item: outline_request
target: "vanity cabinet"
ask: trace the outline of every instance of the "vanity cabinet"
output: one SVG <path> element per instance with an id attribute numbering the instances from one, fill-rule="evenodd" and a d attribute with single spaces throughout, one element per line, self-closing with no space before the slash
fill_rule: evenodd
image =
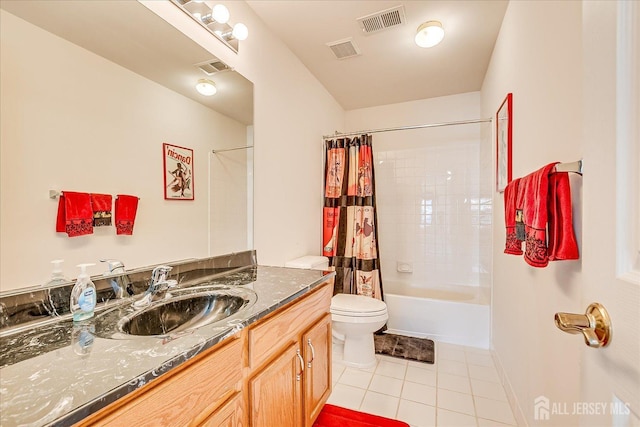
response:
<path id="1" fill-rule="evenodd" d="M 306 364 L 305 370 L 303 375 L 304 385 L 304 401 L 305 427 L 311 427 L 319 414 L 330 395 L 332 382 L 331 375 L 332 371 L 331 366 L 332 339 L 331 328 L 331 315 L 327 314 L 303 335 L 302 343 L 303 345 Z"/>
<path id="2" fill-rule="evenodd" d="M 331 390 L 331 318 L 329 312 L 332 290 L 332 286 L 323 286 L 299 302 L 292 305 L 249 330 L 249 356 L 251 372 L 248 382 L 250 426 L 255 427 L 298 427 L 302 426 L 311 427 L 322 407 L 328 398 Z"/>
<path id="3" fill-rule="evenodd" d="M 259 320 L 242 331 L 163 375 L 146 386 L 135 391 L 79 422 L 74 426 L 124 426 L 263 427 L 311 427 L 331 392 L 331 318 L 329 313 L 334 279 L 329 279 L 308 293 Z"/>
<path id="4" fill-rule="evenodd" d="M 149 385 L 141 388 L 81 421 L 76 426 L 151 426 L 198 426 L 224 403 L 240 391 L 242 382 L 242 368 L 239 362 L 242 358 L 243 342 L 239 335 L 227 339 L 218 345 L 160 377 Z"/>
<path id="5" fill-rule="evenodd" d="M 249 380 L 250 422 L 251 427 L 298 427 L 303 425 L 302 418 L 302 390 L 300 382 L 301 363 L 299 357 L 299 349 L 297 344 L 291 344 L 275 358 Z"/>
<path id="6" fill-rule="evenodd" d="M 201 427 L 242 427 L 246 425 L 243 421 L 243 412 L 242 397 L 241 393 L 238 393 L 200 424 Z"/>

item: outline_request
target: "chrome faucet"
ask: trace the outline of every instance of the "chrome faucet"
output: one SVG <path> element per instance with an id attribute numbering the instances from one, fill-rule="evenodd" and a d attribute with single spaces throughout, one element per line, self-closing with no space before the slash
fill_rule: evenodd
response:
<path id="1" fill-rule="evenodd" d="M 113 277 L 110 281 L 112 287 L 116 298 L 123 298 L 126 290 L 128 294 L 132 294 L 131 287 L 131 281 L 128 275 L 125 274 L 124 264 L 121 261 L 113 259 L 102 259 L 99 261 L 107 263 L 107 271 L 102 275 L 113 275 L 120 274 L 119 276 Z"/>
<path id="2" fill-rule="evenodd" d="M 121 261 L 113 259 L 101 259 L 100 262 L 108 263 L 107 264 L 108 272 L 109 274 L 124 273 L 124 265 Z M 120 270 L 121 271 L 116 271 L 116 270 Z"/>
<path id="3" fill-rule="evenodd" d="M 172 268 L 171 266 L 162 265 L 155 268 L 152 273 L 148 289 L 140 300 L 134 303 L 134 307 L 145 307 L 149 305 L 153 302 L 170 296 L 167 291 L 177 286 L 177 280 L 167 280 L 168 275 Z"/>

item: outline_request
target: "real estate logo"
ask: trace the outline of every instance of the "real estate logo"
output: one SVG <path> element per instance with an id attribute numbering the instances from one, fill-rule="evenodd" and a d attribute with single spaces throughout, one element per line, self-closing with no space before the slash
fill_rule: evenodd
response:
<path id="1" fill-rule="evenodd" d="M 534 398 L 534 420 L 539 421 L 549 420 L 551 416 L 599 415 L 625 416 L 630 414 L 630 404 L 618 400 L 611 402 L 551 402 L 549 398 L 543 395 Z"/>
<path id="2" fill-rule="evenodd" d="M 550 401 L 546 396 L 542 395 L 535 398 L 534 403 L 534 420 L 549 420 L 550 414 Z"/>

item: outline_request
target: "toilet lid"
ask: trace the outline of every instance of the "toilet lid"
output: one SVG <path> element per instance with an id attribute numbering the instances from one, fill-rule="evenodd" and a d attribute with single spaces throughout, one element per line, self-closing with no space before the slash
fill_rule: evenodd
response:
<path id="1" fill-rule="evenodd" d="M 364 316 L 371 316 L 386 313 L 387 308 L 384 302 L 375 298 L 358 295 L 346 294 L 336 294 L 331 301 L 331 313 L 355 316 L 359 315 Z"/>

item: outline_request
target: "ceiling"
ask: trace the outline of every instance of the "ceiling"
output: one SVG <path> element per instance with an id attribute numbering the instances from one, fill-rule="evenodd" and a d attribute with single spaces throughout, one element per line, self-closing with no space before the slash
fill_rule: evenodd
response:
<path id="1" fill-rule="evenodd" d="M 376 0 L 360 1 L 302 0 L 247 0 L 248 4 L 326 88 L 345 110 L 417 100 L 480 90 L 506 8 L 508 0 L 468 0 L 398 1 Z M 253 88 L 251 83 L 235 72 L 219 72 L 212 77 L 220 91 L 213 97 L 203 97 L 194 91 L 194 81 L 207 76 L 193 64 L 217 59 L 208 52 L 136 1 L 18 0 L 0 0 L 1 7 L 16 15 L 93 52 L 245 124 L 253 123 Z M 370 34 L 363 33 L 356 19 L 377 12 L 400 5 L 404 7 L 405 23 Z M 413 40 L 417 27 L 428 19 L 441 21 L 445 30 L 445 38 L 438 46 L 427 49 L 418 47 Z M 345 39 L 351 37 L 362 55 L 340 60 L 335 57 L 327 43 Z"/>
<path id="2" fill-rule="evenodd" d="M 0 0 L 0 7 L 29 22 L 168 88 L 246 125 L 253 124 L 253 84 L 235 71 L 221 71 L 209 77 L 194 65 L 218 59 L 137 1 L 102 1 Z M 205 97 L 195 91 L 195 83 L 202 78 L 209 78 L 215 82 L 218 92 L 215 96 Z"/>
<path id="3" fill-rule="evenodd" d="M 417 100 L 480 90 L 509 0 L 386 1 L 382 0 L 356 1 L 332 1 L 248 0 L 247 2 L 266 24 L 293 52 L 346 110 Z M 404 5 L 405 23 L 369 34 L 364 33 L 355 19 L 399 5 Z M 444 41 L 432 48 L 420 48 L 413 42 L 418 25 L 431 20 L 440 21 L 445 29 Z M 351 37 L 361 52 L 360 56 L 338 60 L 326 44 Z"/>

